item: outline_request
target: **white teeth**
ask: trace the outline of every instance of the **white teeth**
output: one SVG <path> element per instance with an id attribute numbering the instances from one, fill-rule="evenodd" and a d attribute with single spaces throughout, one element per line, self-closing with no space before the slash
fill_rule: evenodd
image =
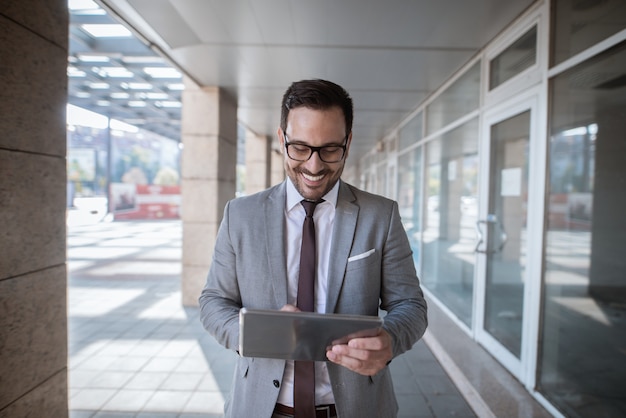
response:
<path id="1" fill-rule="evenodd" d="M 324 176 L 325 175 L 314 176 L 308 175 L 304 173 L 301 174 L 309 181 L 313 181 L 313 182 L 321 180 Z"/>

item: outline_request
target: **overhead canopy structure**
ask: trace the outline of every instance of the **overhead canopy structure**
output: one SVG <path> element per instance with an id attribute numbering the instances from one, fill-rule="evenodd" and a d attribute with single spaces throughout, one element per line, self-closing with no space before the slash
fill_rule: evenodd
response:
<path id="1" fill-rule="evenodd" d="M 132 32 L 95 3 L 90 1 L 70 1 L 70 27 L 68 67 L 68 102 L 72 104 L 156 133 L 175 140 L 180 140 L 182 74 L 165 59 L 147 45 L 145 41 Z"/>
<path id="2" fill-rule="evenodd" d="M 274 137 L 278 123 L 281 94 L 292 81 L 308 78 L 325 78 L 343 85 L 352 95 L 355 101 L 354 140 L 351 149 L 353 159 L 370 150 L 460 68 L 531 4 L 531 0 L 510 1 L 492 0 L 341 0 L 302 1 L 290 0 L 253 1 L 245 0 L 176 0 L 97 0 L 100 5 L 142 41 L 130 38 L 104 38 L 88 32 L 88 24 L 111 24 L 110 17 L 72 12 L 70 71 L 80 71 L 86 74 L 83 81 L 71 76 L 70 102 L 93 109 L 107 109 L 98 105 L 109 101 L 108 113 L 145 128 L 167 133 L 171 137 L 178 128 L 179 108 L 170 108 L 181 97 L 175 87 L 181 79 L 163 79 L 147 73 L 145 67 L 167 67 L 167 62 L 140 62 L 155 59 L 155 51 L 198 85 L 221 87 L 238 100 L 238 120 L 256 134 Z M 80 54 L 107 55 L 107 63 L 89 63 L 81 59 Z M 116 78 L 105 69 L 110 66 L 123 67 L 133 74 Z M 130 82 L 151 84 L 151 90 L 134 90 Z M 145 107 L 133 107 L 136 100 L 146 100 Z M 97 90 L 99 83 L 109 83 L 108 89 Z M 147 93 L 162 94 L 151 98 Z"/>

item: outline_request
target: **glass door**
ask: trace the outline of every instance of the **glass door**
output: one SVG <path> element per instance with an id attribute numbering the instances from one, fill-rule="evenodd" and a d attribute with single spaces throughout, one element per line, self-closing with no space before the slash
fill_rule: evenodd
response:
<path id="1" fill-rule="evenodd" d="M 497 112 L 487 113 L 484 122 L 483 161 L 482 196 L 476 228 L 477 240 L 475 250 L 478 261 L 478 312 L 477 329 L 478 339 L 508 368 L 521 379 L 525 359 L 524 350 L 528 333 L 525 327 L 528 323 L 528 303 L 529 293 L 538 287 L 529 288 L 529 244 L 531 235 L 536 234 L 529 231 L 529 213 L 532 209 L 533 200 L 537 201 L 537 188 L 533 188 L 531 173 L 534 143 L 538 141 L 534 132 L 536 108 L 536 99 L 532 98 L 510 107 L 500 107 Z M 537 247 L 541 247 L 539 240 Z"/>
<path id="2" fill-rule="evenodd" d="M 478 227 L 485 231 L 487 239 L 483 248 L 477 250 L 486 256 L 486 279 L 484 329 L 515 356 L 520 357 L 521 345 L 523 310 L 525 255 L 527 246 L 526 236 L 528 183 L 528 151 L 530 139 L 530 111 L 528 110 L 489 127 L 491 134 L 490 170 L 493 174 L 490 179 L 488 207 L 488 215 L 480 221 Z"/>

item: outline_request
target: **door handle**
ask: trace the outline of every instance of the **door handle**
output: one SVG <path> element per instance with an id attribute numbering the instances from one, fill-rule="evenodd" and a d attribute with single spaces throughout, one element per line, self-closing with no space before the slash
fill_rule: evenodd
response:
<path id="1" fill-rule="evenodd" d="M 493 254 L 502 251 L 507 241 L 508 237 L 501 222 L 498 222 L 497 215 L 493 214 L 488 214 L 486 219 L 476 221 L 476 232 L 478 237 L 478 241 L 475 247 L 474 252 L 478 253 L 489 254 Z M 481 250 L 479 249 L 480 245 L 484 242 L 484 238 L 483 233 L 481 229 L 481 224 L 490 224 L 497 225 L 500 229 L 500 244 L 497 250 L 488 250 L 490 249 Z"/>
<path id="2" fill-rule="evenodd" d="M 478 220 L 475 225 L 476 233 L 478 237 L 478 240 L 475 246 L 474 251 L 474 252 L 479 253 L 485 253 L 487 252 L 483 250 L 479 250 L 480 245 L 483 243 L 483 235 L 481 229 L 481 225 L 482 223 L 486 223 L 486 221 L 482 220 Z"/>

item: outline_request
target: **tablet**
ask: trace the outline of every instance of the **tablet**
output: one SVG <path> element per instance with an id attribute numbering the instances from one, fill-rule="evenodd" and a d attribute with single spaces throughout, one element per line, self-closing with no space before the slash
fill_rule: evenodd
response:
<path id="1" fill-rule="evenodd" d="M 335 344 L 344 344 L 352 338 L 374 336 L 378 334 L 384 322 L 380 317 L 338 314 L 326 314 L 307 312 L 289 312 L 270 310 L 261 310 L 242 308 L 240 312 L 239 354 L 243 356 L 295 360 L 326 361 L 326 349 Z"/>

